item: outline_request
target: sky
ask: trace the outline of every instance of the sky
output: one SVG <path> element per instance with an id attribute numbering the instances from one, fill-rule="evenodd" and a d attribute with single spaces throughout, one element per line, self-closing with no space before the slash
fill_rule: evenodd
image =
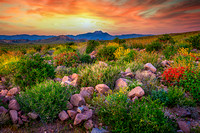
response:
<path id="1" fill-rule="evenodd" d="M 74 35 L 89 32 L 93 32 L 97 30 L 101 30 L 113 35 L 137 33 L 138 34 L 155 34 L 174 33 L 200 30 L 200 0 L 0 0 L 0 35 L 28 34 L 49 35 L 67 35 L 71 34 Z"/>

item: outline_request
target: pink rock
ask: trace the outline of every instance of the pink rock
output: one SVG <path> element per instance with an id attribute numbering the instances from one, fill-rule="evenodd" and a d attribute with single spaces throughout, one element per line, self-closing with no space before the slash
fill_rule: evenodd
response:
<path id="1" fill-rule="evenodd" d="M 12 121 L 15 125 L 18 121 L 18 114 L 16 110 L 10 110 L 9 113 Z"/>
<path id="2" fill-rule="evenodd" d="M 67 120 L 69 117 L 67 113 L 66 114 L 66 110 L 65 112 L 64 110 L 60 112 L 59 115 L 58 115 L 61 121 Z"/>
<path id="3" fill-rule="evenodd" d="M 14 110 L 18 110 L 16 111 L 20 110 L 20 106 L 16 99 L 14 99 L 10 101 L 8 107 L 10 108 L 8 109 Z"/>
<path id="4" fill-rule="evenodd" d="M 38 118 L 39 115 L 35 113 L 31 112 L 29 112 L 28 115 L 28 117 L 34 120 Z"/>
<path id="5" fill-rule="evenodd" d="M 85 99 L 91 99 L 92 97 L 90 93 L 87 92 L 89 91 L 83 91 L 85 90 L 81 91 L 80 90 L 80 95 Z"/>
<path id="6" fill-rule="evenodd" d="M 93 121 L 91 120 L 89 120 L 84 123 L 84 127 L 88 130 L 93 128 Z"/>
<path id="7" fill-rule="evenodd" d="M 1 90 L 0 95 L 2 96 L 6 96 L 8 92 L 8 90 L 4 89 L 6 90 Z"/>
<path id="8" fill-rule="evenodd" d="M 23 125 L 23 122 L 19 116 L 18 121 L 19 126 L 20 125 Z"/>
<path id="9" fill-rule="evenodd" d="M 71 96 L 70 103 L 74 106 L 78 106 L 85 105 L 85 99 L 79 94 L 75 94 Z"/>
<path id="10" fill-rule="evenodd" d="M 82 86 L 81 91 L 86 91 L 92 95 L 94 92 L 94 88 L 92 87 L 83 87 Z"/>
<path id="11" fill-rule="evenodd" d="M 131 81 L 123 78 L 119 78 L 116 82 L 115 85 L 115 89 L 117 89 L 121 88 L 128 87 L 128 83 L 132 82 Z"/>
<path id="12" fill-rule="evenodd" d="M 136 87 L 129 92 L 128 95 L 128 96 L 130 99 L 136 96 L 139 97 L 143 96 L 145 93 L 143 89 L 139 86 L 137 87 Z"/>
<path id="13" fill-rule="evenodd" d="M 176 122 L 178 123 L 180 129 L 185 133 L 190 133 L 190 129 L 186 122 L 184 121 L 180 121 Z"/>
<path id="14" fill-rule="evenodd" d="M 7 94 L 7 96 L 11 96 L 15 95 L 19 93 L 19 88 L 15 87 L 11 89 L 10 89 Z"/>
<path id="15" fill-rule="evenodd" d="M 65 76 L 62 78 L 62 82 L 67 82 L 67 81 L 71 82 L 72 81 L 70 77 L 69 79 L 69 76 Z"/>
<path id="16" fill-rule="evenodd" d="M 72 120 L 76 117 L 77 112 L 73 110 L 67 110 L 68 115 L 69 115 Z"/>
<path id="17" fill-rule="evenodd" d="M 8 110 L 2 106 L 0 106 L 0 114 L 4 113 L 5 115 L 8 111 Z"/>
<path id="18" fill-rule="evenodd" d="M 93 113 L 91 109 L 82 113 L 77 114 L 74 121 L 74 125 L 77 125 L 81 123 L 81 122 L 89 119 L 92 118 Z"/>
<path id="19" fill-rule="evenodd" d="M 154 73 L 155 73 L 157 69 L 150 63 L 148 63 L 144 65 L 144 67 L 146 70 L 150 70 Z"/>
<path id="20" fill-rule="evenodd" d="M 99 92 L 97 93 L 104 94 L 110 90 L 110 89 L 107 85 L 103 84 L 99 84 L 95 86 L 95 89 Z"/>

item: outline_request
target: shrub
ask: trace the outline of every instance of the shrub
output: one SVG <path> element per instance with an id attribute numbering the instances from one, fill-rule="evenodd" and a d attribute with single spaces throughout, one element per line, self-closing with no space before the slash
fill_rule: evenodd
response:
<path id="1" fill-rule="evenodd" d="M 163 35 L 163 36 L 158 38 L 158 41 L 162 43 L 168 43 L 175 44 L 175 41 L 174 40 L 170 35 L 167 34 Z"/>
<path id="2" fill-rule="evenodd" d="M 191 37 L 185 40 L 188 42 L 189 42 L 189 43 L 193 48 L 200 49 L 200 44 L 199 46 L 200 42 L 200 34 L 199 34 L 195 36 L 191 36 Z"/>
<path id="3" fill-rule="evenodd" d="M 38 113 L 42 121 L 47 122 L 51 122 L 56 118 L 58 117 L 59 112 L 63 110 L 67 110 L 66 105 L 67 101 L 69 100 L 71 95 L 75 93 L 75 89 L 72 89 L 69 85 L 68 88 L 61 86 L 61 84 L 57 82 L 50 81 L 46 82 L 48 81 L 38 84 L 30 89 L 25 91 L 26 92 L 22 93 L 16 97 L 17 100 L 22 108 L 22 110 L 26 112 L 26 113 L 31 112 L 33 112 Z"/>
<path id="4" fill-rule="evenodd" d="M 60 45 L 56 47 L 56 49 L 53 54 L 56 55 L 62 54 L 63 53 L 72 52 L 76 51 L 69 45 Z"/>
<path id="5" fill-rule="evenodd" d="M 186 70 L 186 68 L 182 67 L 173 68 L 171 67 L 167 69 L 163 72 L 162 77 L 164 81 L 171 84 L 175 84 L 178 83 L 183 76 L 183 75 Z"/>
<path id="6" fill-rule="evenodd" d="M 33 47 L 35 51 L 36 50 L 38 52 L 40 52 L 42 48 L 42 46 L 40 45 L 38 46 L 36 45 Z"/>
<path id="7" fill-rule="evenodd" d="M 113 42 L 121 44 L 126 42 L 126 40 L 124 39 L 119 39 L 117 36 L 114 40 L 113 38 Z"/>
<path id="8" fill-rule="evenodd" d="M 137 52 L 135 50 L 131 50 L 130 52 L 123 57 L 122 56 L 122 60 L 123 60 L 127 62 L 131 62 L 135 60 L 137 55 Z"/>
<path id="9" fill-rule="evenodd" d="M 150 52 L 154 51 L 158 51 L 162 48 L 162 44 L 158 41 L 155 41 L 150 44 L 146 46 L 146 51 Z"/>
<path id="10" fill-rule="evenodd" d="M 56 77 L 61 78 L 62 78 L 67 75 L 72 75 L 74 73 L 78 73 L 78 67 L 60 67 L 55 70 L 56 76 Z"/>
<path id="11" fill-rule="evenodd" d="M 80 61 L 83 63 L 91 63 L 92 61 L 91 57 L 89 56 L 91 55 L 85 54 L 84 54 L 80 56 Z"/>
<path id="12" fill-rule="evenodd" d="M 115 58 L 118 59 L 122 57 L 122 56 L 126 56 L 129 52 L 130 54 L 130 49 L 126 49 L 126 50 L 122 47 L 118 47 L 118 48 L 114 53 Z"/>
<path id="13" fill-rule="evenodd" d="M 142 98 L 142 100 L 136 100 L 133 104 L 132 102 L 128 102 L 128 98 L 127 95 L 122 92 L 118 92 L 110 95 L 105 98 L 106 102 L 101 102 L 97 109 L 98 113 L 98 115 L 100 118 L 105 124 L 110 126 L 112 132 L 173 132 L 174 130 L 174 126 L 172 122 L 167 118 L 164 115 L 162 106 L 160 105 L 158 101 L 152 101 L 149 97 L 145 99 L 146 98 Z"/>
<path id="14" fill-rule="evenodd" d="M 174 45 L 171 45 L 167 46 L 163 51 L 163 55 L 164 53 L 165 58 L 170 59 L 170 57 L 174 56 L 177 52 L 177 47 L 174 46 Z"/>
<path id="15" fill-rule="evenodd" d="M 153 100 L 157 100 L 158 98 L 163 104 L 164 102 L 164 105 L 169 107 L 173 107 L 178 105 L 179 106 L 195 106 L 194 100 L 192 100 L 192 98 L 188 97 L 190 98 L 185 97 L 185 90 L 184 90 L 181 88 L 176 86 L 174 87 L 170 87 L 168 88 L 168 92 L 167 92 L 162 89 L 157 91 L 153 90 L 151 95 Z"/>
<path id="16" fill-rule="evenodd" d="M 67 42 L 65 45 L 71 46 L 76 44 L 73 42 Z"/>
<path id="17" fill-rule="evenodd" d="M 188 90 L 195 100 L 197 100 L 198 103 L 200 100 L 200 71 L 191 70 L 187 70 L 183 73 L 183 77 L 185 77 L 181 79 L 179 83 L 179 85 L 184 87 L 187 92 Z"/>
<path id="18" fill-rule="evenodd" d="M 100 45 L 99 44 L 99 42 L 94 40 L 90 40 L 89 39 L 88 44 L 86 48 L 86 53 L 88 54 L 95 50 L 96 46 Z"/>
<path id="19" fill-rule="evenodd" d="M 117 47 L 113 46 L 106 46 L 108 47 L 103 47 L 103 49 L 100 49 L 97 54 L 97 59 L 100 60 L 104 61 L 107 60 L 115 60 L 115 56 L 114 53 L 117 49 Z"/>
<path id="20" fill-rule="evenodd" d="M 54 65 L 56 66 L 63 65 L 67 67 L 74 67 L 78 66 L 78 65 L 80 62 L 79 56 L 74 52 L 65 53 L 67 52 L 59 54 L 58 55 L 54 57 Z"/>
<path id="21" fill-rule="evenodd" d="M 156 67 L 159 65 L 158 58 L 159 60 L 160 54 L 159 53 L 153 52 L 147 52 L 143 51 L 145 52 L 139 52 L 137 56 L 137 60 L 142 63 L 145 64 L 150 62 L 150 63 Z"/>
<path id="22" fill-rule="evenodd" d="M 80 81 L 80 86 L 83 87 L 90 86 L 94 87 L 98 84 L 104 84 L 108 85 L 111 89 L 114 89 L 114 85 L 116 80 L 119 78 L 120 78 L 120 71 L 119 67 L 114 67 L 110 66 L 106 67 L 101 67 L 97 64 L 93 65 L 91 65 L 85 66 L 87 67 L 79 71 L 80 76 L 81 74 Z"/>
<path id="23" fill-rule="evenodd" d="M 36 82 L 40 83 L 41 82 L 48 78 L 54 78 L 55 76 L 54 70 L 53 66 L 52 66 L 47 63 L 45 63 L 43 58 L 38 54 L 37 54 L 30 57 L 26 56 L 17 62 L 16 69 L 16 74 L 14 75 L 14 79 L 15 85 L 19 85 L 22 90 L 24 90 L 24 87 L 31 86 L 36 84 Z"/>

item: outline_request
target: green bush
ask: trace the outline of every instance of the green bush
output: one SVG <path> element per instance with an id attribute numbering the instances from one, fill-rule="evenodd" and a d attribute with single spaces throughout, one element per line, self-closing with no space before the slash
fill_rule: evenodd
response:
<path id="1" fill-rule="evenodd" d="M 191 95 L 192 95 L 195 100 L 197 100 L 198 104 L 200 101 L 200 71 L 196 71 L 186 70 L 184 74 L 183 75 L 184 79 L 183 77 L 179 82 L 179 85 L 184 87 L 187 90 L 185 91 L 189 91 Z"/>
<path id="2" fill-rule="evenodd" d="M 42 48 L 42 46 L 40 45 L 36 45 L 33 47 L 35 51 L 36 50 L 38 52 L 40 52 Z"/>
<path id="3" fill-rule="evenodd" d="M 115 60 L 115 56 L 114 53 L 117 49 L 117 47 L 115 46 L 106 46 L 108 47 L 104 46 L 103 48 L 98 51 L 97 55 L 97 59 L 102 61 L 109 60 L 110 61 L 111 60 Z"/>
<path id="4" fill-rule="evenodd" d="M 91 63 L 92 61 L 91 57 L 89 56 L 91 55 L 85 54 L 81 55 L 80 56 L 80 61 L 83 63 Z"/>
<path id="5" fill-rule="evenodd" d="M 170 87 L 168 88 L 168 92 L 167 92 L 162 89 L 157 91 L 155 90 L 152 91 L 151 95 L 153 100 L 157 100 L 158 98 L 163 104 L 164 102 L 164 105 L 169 107 L 173 107 L 178 105 L 179 106 L 195 106 L 194 100 L 191 99 L 193 98 L 189 98 L 185 97 L 185 91 L 183 89 L 176 86 L 174 87 Z"/>
<path id="6" fill-rule="evenodd" d="M 55 76 L 54 70 L 53 66 L 49 65 L 48 63 L 44 62 L 44 59 L 38 54 L 34 55 L 33 55 L 30 57 L 26 56 L 20 60 L 20 61 L 16 63 L 16 68 L 14 77 L 14 81 L 15 85 L 16 85 L 20 86 L 21 90 L 22 90 L 26 89 L 24 87 L 35 85 L 37 82 L 39 83 L 43 81 L 48 78 L 54 78 Z"/>
<path id="7" fill-rule="evenodd" d="M 88 44 L 86 48 L 86 53 L 88 54 L 95 50 L 96 46 L 100 45 L 99 44 L 99 42 L 94 40 L 90 40 L 89 39 Z"/>
<path id="8" fill-rule="evenodd" d="M 162 49 L 162 45 L 159 41 L 155 41 L 150 44 L 146 46 L 146 51 L 150 52 L 154 51 L 158 51 Z"/>
<path id="9" fill-rule="evenodd" d="M 131 50 L 128 54 L 121 58 L 123 59 L 120 59 L 127 62 L 131 62 L 134 61 L 137 55 L 137 52 L 135 50 Z"/>
<path id="10" fill-rule="evenodd" d="M 191 36 L 190 38 L 186 39 L 187 43 L 188 41 L 189 43 L 193 48 L 200 49 L 200 34 L 199 34 L 195 36 Z"/>
<path id="11" fill-rule="evenodd" d="M 22 109 L 24 111 L 27 113 L 29 112 L 33 112 L 38 113 L 42 121 L 47 122 L 51 122 L 57 118 L 60 111 L 61 112 L 63 110 L 67 110 L 66 105 L 67 102 L 70 98 L 76 91 L 70 86 L 68 86 L 69 88 L 63 86 L 62 87 L 60 83 L 51 81 L 47 81 L 36 85 L 17 96 L 16 98 Z"/>
<path id="12" fill-rule="evenodd" d="M 99 118 L 107 125 L 110 126 L 112 132 L 175 132 L 174 124 L 173 123 L 170 119 L 166 118 L 163 112 L 163 108 L 162 105 L 160 105 L 158 101 L 153 101 L 149 98 L 151 97 L 146 98 L 142 98 L 142 100 L 137 100 L 133 103 L 134 102 L 129 102 L 127 95 L 120 91 L 120 92 L 109 95 L 109 96 L 105 97 L 105 101 L 99 102 L 97 109 Z"/>
<path id="13" fill-rule="evenodd" d="M 175 41 L 174 40 L 170 35 L 167 34 L 163 35 L 163 36 L 158 38 L 158 41 L 162 43 L 168 43 L 175 44 Z"/>
<path id="14" fill-rule="evenodd" d="M 173 45 L 171 45 L 167 46 L 163 51 L 163 55 L 164 53 L 165 58 L 170 59 L 170 57 L 174 56 L 177 52 L 178 48 L 177 47 Z"/>
<path id="15" fill-rule="evenodd" d="M 94 87 L 98 84 L 104 84 L 108 85 L 111 89 L 114 89 L 114 85 L 116 80 L 119 78 L 120 78 L 120 68 L 118 67 L 114 67 L 110 66 L 106 67 L 101 67 L 97 64 L 93 65 L 90 65 L 86 66 L 86 68 L 80 70 L 79 73 L 81 75 L 80 80 L 80 86 L 83 87 L 90 86 Z"/>
<path id="16" fill-rule="evenodd" d="M 124 39 L 119 39 L 117 36 L 114 40 L 113 38 L 113 42 L 120 44 L 122 44 L 126 42 L 126 40 Z"/>

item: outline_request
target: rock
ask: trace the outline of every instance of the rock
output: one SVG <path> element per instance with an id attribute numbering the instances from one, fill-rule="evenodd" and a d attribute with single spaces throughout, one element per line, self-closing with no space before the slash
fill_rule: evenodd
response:
<path id="1" fill-rule="evenodd" d="M 27 122 L 28 122 L 28 117 L 24 115 L 21 116 L 22 121 Z"/>
<path id="2" fill-rule="evenodd" d="M 9 113 L 12 121 L 15 125 L 18 121 L 18 114 L 16 110 L 10 110 Z"/>
<path id="3" fill-rule="evenodd" d="M 94 91 L 94 88 L 92 87 L 83 87 L 82 86 L 81 91 L 86 91 L 92 95 L 93 95 Z"/>
<path id="4" fill-rule="evenodd" d="M 89 54 L 91 58 L 91 59 L 96 58 L 97 52 L 98 51 L 93 51 Z"/>
<path id="5" fill-rule="evenodd" d="M 75 118 L 74 123 L 74 125 L 77 125 L 81 123 L 82 121 L 87 120 L 91 118 L 93 114 L 92 110 L 91 109 L 82 113 L 78 113 Z"/>
<path id="6" fill-rule="evenodd" d="M 134 101 L 139 99 L 138 98 L 136 95 L 133 99 L 132 97 L 132 102 L 136 102 Z"/>
<path id="7" fill-rule="evenodd" d="M 139 86 L 137 87 L 136 87 L 129 92 L 128 95 L 128 96 L 130 99 L 136 96 L 138 97 L 142 97 L 145 93 L 143 89 Z"/>
<path id="8" fill-rule="evenodd" d="M 95 89 L 99 92 L 97 93 L 104 94 L 110 90 L 110 89 L 107 85 L 103 84 L 99 84 L 95 86 Z"/>
<path id="9" fill-rule="evenodd" d="M 102 67 L 107 67 L 109 65 L 107 63 L 100 61 L 99 62 L 99 66 Z"/>
<path id="10" fill-rule="evenodd" d="M 123 78 L 119 78 L 116 82 L 115 85 L 115 89 L 124 88 L 124 87 L 128 87 L 128 84 L 132 82 L 131 81 Z"/>
<path id="11" fill-rule="evenodd" d="M 19 126 L 20 125 L 23 125 L 23 122 L 21 118 L 19 116 L 18 121 Z"/>
<path id="12" fill-rule="evenodd" d="M 31 112 L 29 112 L 28 115 L 28 117 L 34 120 L 38 118 L 39 115 L 35 113 Z"/>
<path id="13" fill-rule="evenodd" d="M 15 87 L 11 89 L 10 89 L 7 94 L 7 96 L 12 96 L 17 94 L 18 92 L 19 94 L 19 88 Z"/>
<path id="14" fill-rule="evenodd" d="M 125 72 L 130 73 L 131 73 L 131 69 L 128 67 L 125 71 Z"/>
<path id="15" fill-rule="evenodd" d="M 88 106 L 82 105 L 81 107 L 85 108 L 84 109 L 84 111 L 88 111 L 89 110 Z"/>
<path id="16" fill-rule="evenodd" d="M 78 106 L 85 105 L 85 99 L 79 94 L 74 94 L 73 96 L 72 94 L 70 101 L 73 106 Z"/>
<path id="17" fill-rule="evenodd" d="M 61 121 L 67 120 L 69 117 L 67 113 L 66 114 L 66 110 L 65 112 L 64 110 L 60 112 L 59 115 L 58 115 Z"/>
<path id="18" fill-rule="evenodd" d="M 1 90 L 0 95 L 2 96 L 6 96 L 8 92 L 8 90 L 4 89 L 5 90 Z"/>
<path id="19" fill-rule="evenodd" d="M 92 133 L 108 133 L 110 132 L 106 130 L 102 128 L 102 129 L 97 128 L 93 128 L 91 132 Z"/>
<path id="20" fill-rule="evenodd" d="M 184 121 L 177 121 L 178 124 L 180 129 L 185 133 L 190 133 L 190 129 L 186 122 Z"/>
<path id="21" fill-rule="evenodd" d="M 144 65 L 144 68 L 147 70 L 149 70 L 153 72 L 154 73 L 155 73 L 157 69 L 150 63 L 148 63 Z"/>
<path id="22" fill-rule="evenodd" d="M 84 112 L 84 108 L 82 107 L 78 107 L 77 110 L 78 113 L 83 113 Z"/>
<path id="23" fill-rule="evenodd" d="M 85 90 L 81 91 L 80 90 L 80 94 L 83 98 L 87 99 L 91 99 L 92 97 L 93 96 L 89 93 L 87 92 L 89 91 L 83 91 Z"/>
<path id="24" fill-rule="evenodd" d="M 72 120 L 76 117 L 77 113 L 76 111 L 72 110 L 67 110 L 68 115 L 69 115 Z"/>
<path id="25" fill-rule="evenodd" d="M 73 110 L 73 105 L 69 102 L 67 104 L 67 109 L 71 110 L 72 108 Z"/>
<path id="26" fill-rule="evenodd" d="M 84 127 L 88 130 L 93 128 L 93 121 L 91 120 L 89 120 L 84 123 Z"/>
<path id="27" fill-rule="evenodd" d="M 71 76 L 71 79 L 74 80 L 78 79 L 79 75 L 75 73 L 74 72 Z"/>
<path id="28" fill-rule="evenodd" d="M 152 80 L 156 78 L 156 75 L 150 71 L 144 70 L 146 71 L 139 72 L 141 71 L 137 71 L 136 74 L 135 78 L 140 81 L 148 79 Z"/>
<path id="29" fill-rule="evenodd" d="M 7 109 L 2 106 L 0 106 L 0 116 L 3 112 L 5 114 L 9 111 Z"/>
<path id="30" fill-rule="evenodd" d="M 71 82 L 73 80 L 68 76 L 64 76 L 62 79 L 63 84 L 64 83 L 67 82 Z"/>
<path id="31" fill-rule="evenodd" d="M 164 67 L 168 67 L 170 64 L 170 62 L 166 60 L 165 60 L 161 62 L 161 65 Z"/>
<path id="32" fill-rule="evenodd" d="M 20 110 L 20 106 L 16 99 L 14 99 L 10 101 L 8 107 L 10 108 L 8 109 L 14 110 L 18 110 L 16 111 Z"/>

